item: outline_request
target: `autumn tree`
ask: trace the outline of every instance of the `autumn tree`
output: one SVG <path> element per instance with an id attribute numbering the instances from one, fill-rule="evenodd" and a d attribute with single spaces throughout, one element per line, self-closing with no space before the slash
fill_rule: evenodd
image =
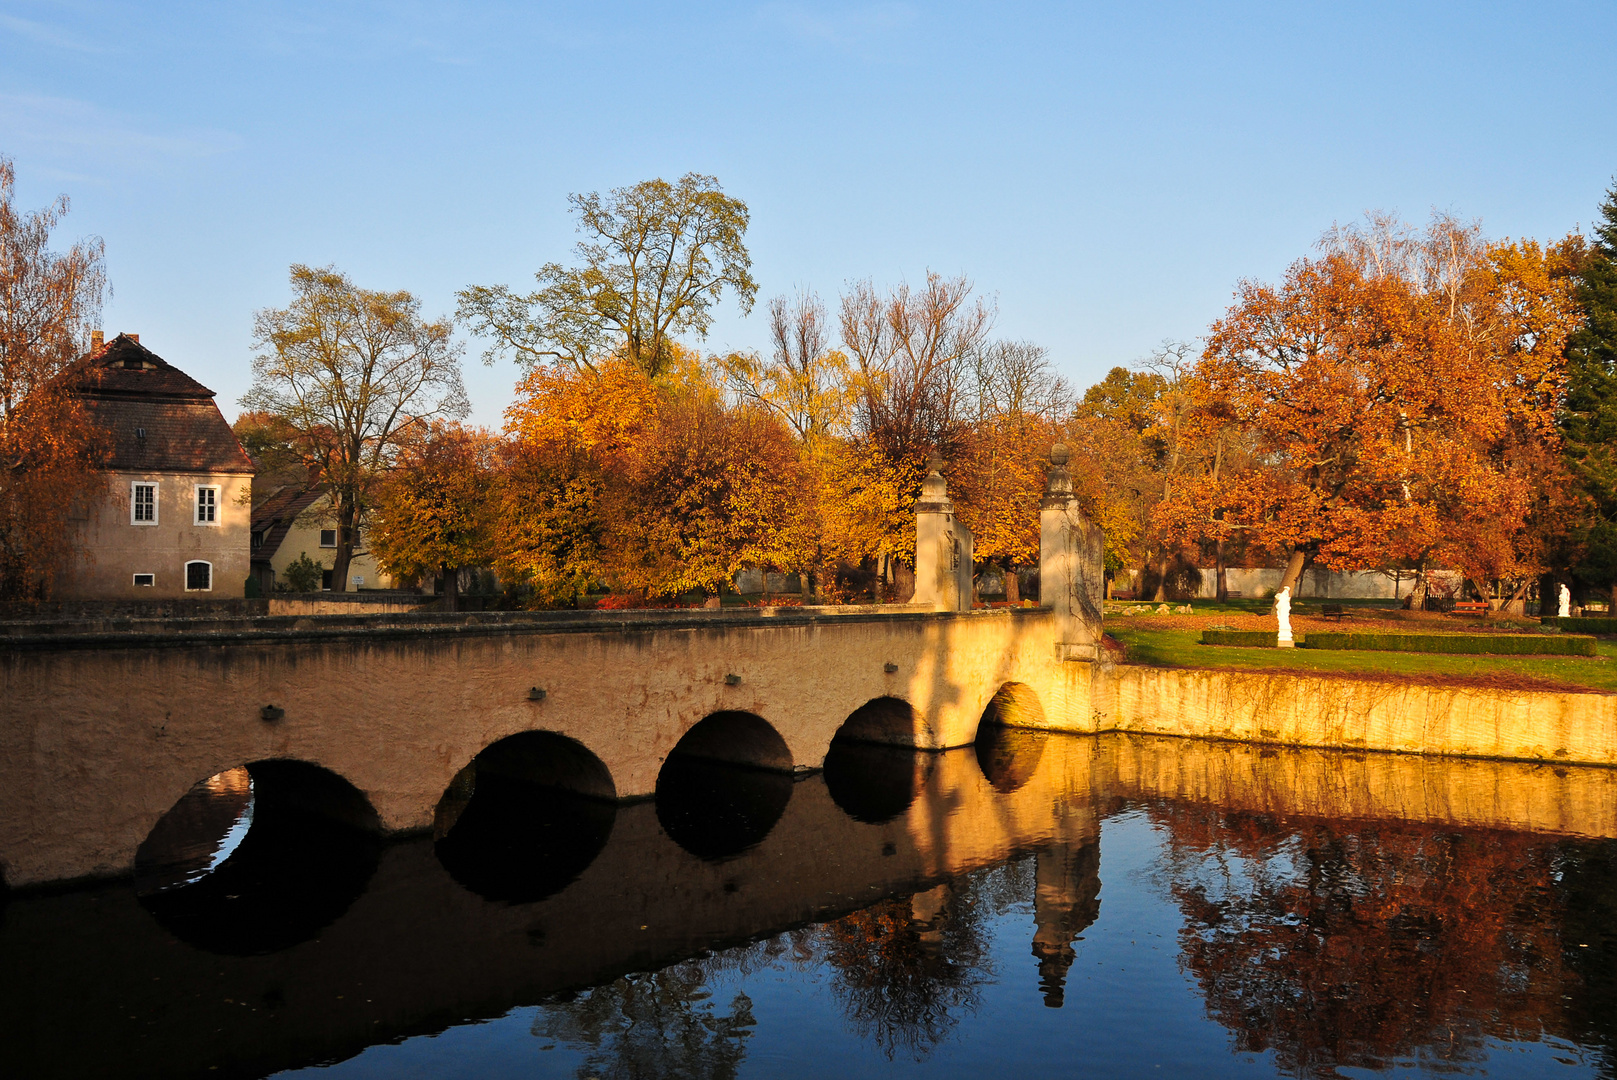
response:
<path id="1" fill-rule="evenodd" d="M 1470 573 L 1523 581 L 1533 573 L 1528 498 L 1531 448 L 1550 445 L 1559 389 L 1559 353 L 1572 326 L 1565 285 L 1577 244 L 1574 237 L 1553 246 L 1485 244 L 1477 227 L 1439 216 L 1423 234 L 1381 215 L 1362 227 L 1333 230 L 1322 242 L 1322 256 L 1294 263 L 1279 287 L 1245 282 L 1231 311 L 1214 325 L 1195 375 L 1201 406 L 1248 433 L 1254 452 L 1250 469 L 1186 475 L 1158 513 L 1186 538 L 1245 534 L 1254 544 L 1288 560 L 1282 585 L 1294 586 L 1309 558 L 1337 570 L 1431 563 L 1465 566 Z"/>
<path id="2" fill-rule="evenodd" d="M 360 288 L 337 269 L 293 265 L 290 275 L 294 301 L 286 308 L 266 308 L 255 314 L 253 382 L 241 405 L 277 417 L 290 429 L 295 450 L 310 469 L 317 471 L 330 498 L 337 539 L 332 577 L 334 590 L 344 591 L 357 533 L 373 503 L 376 484 L 391 461 L 406 425 L 464 416 L 469 408 L 459 369 L 461 348 L 451 341 L 450 321 L 424 319 L 419 300 L 407 291 L 376 291 Z"/>
<path id="3" fill-rule="evenodd" d="M 632 451 L 643 439 L 660 402 L 657 387 L 636 364 L 614 356 L 589 369 L 536 363 L 518 387 L 516 400 L 506 412 L 506 437 L 497 487 L 498 509 L 495 526 L 495 570 L 505 579 L 526 587 L 536 605 L 577 604 L 581 596 L 605 578 L 605 524 L 603 500 L 608 485 L 621 479 Z"/>
<path id="4" fill-rule="evenodd" d="M 1069 449 L 1074 492 L 1086 514 L 1100 525 L 1104 536 L 1107 573 L 1115 575 L 1129 566 L 1143 564 L 1148 555 L 1145 545 L 1152 513 L 1161 491 L 1157 475 L 1163 447 L 1146 433 L 1155 426 L 1155 402 L 1164 390 L 1163 377 L 1153 372 L 1114 367 L 1102 381 L 1089 387 L 1075 406 L 1062 434 Z"/>
<path id="5" fill-rule="evenodd" d="M 895 554 L 907 561 L 914 555 L 913 512 L 929 456 L 935 452 L 949 460 L 958 447 L 972 357 L 986 344 L 994 313 L 987 301 L 972 297 L 973 286 L 964 276 L 950 279 L 929 271 L 924 287 L 913 289 L 906 283 L 883 292 L 868 280 L 856 283 L 842 296 L 839 321 L 842 344 L 853 361 L 854 415 L 853 452 L 846 457 L 856 489 L 869 494 L 869 508 L 896 506 L 896 513 L 866 514 L 859 520 L 878 529 L 873 535 L 861 528 L 845 534 L 866 550 L 844 549 L 843 556 L 853 562 L 874 556 L 881 580 L 892 584 Z"/>
<path id="6" fill-rule="evenodd" d="M 831 346 L 832 327 L 822 300 L 811 291 L 800 291 L 795 297 L 775 296 L 769 303 L 771 354 L 767 360 L 754 353 L 735 353 L 718 359 L 727 388 L 741 400 L 766 409 L 785 421 L 803 444 L 814 444 L 844 432 L 849 424 L 853 399 L 848 356 Z"/>
<path id="7" fill-rule="evenodd" d="M 491 562 L 495 504 L 491 495 L 495 470 L 495 443 L 486 432 L 443 420 L 406 427 L 390 470 L 378 486 L 368 544 L 380 567 L 395 578 L 413 579 L 432 574 L 443 578 L 445 610 L 457 611 L 459 570 L 465 567 L 487 565 Z"/>
<path id="8" fill-rule="evenodd" d="M 1040 503 L 1050 447 L 1060 440 L 1059 425 L 1073 406 L 1065 384 L 1050 368 L 1047 349 L 1027 341 L 1000 341 L 987 344 L 969 357 L 968 415 L 960 433 L 955 460 L 951 463 L 952 497 L 961 518 L 973 532 L 975 558 L 982 563 L 998 565 L 1003 573 L 1008 602 L 1020 600 L 1016 566 L 1038 563 Z"/>
<path id="9" fill-rule="evenodd" d="M 0 599 L 39 599 L 49 595 L 57 571 L 69 561 L 81 542 L 73 517 L 105 489 L 95 470 L 106 460 L 105 436 L 91 425 L 86 410 L 57 378 L 78 355 L 98 317 L 106 282 L 103 245 L 99 239 L 82 240 L 63 250 L 52 249 L 52 234 L 70 207 L 66 196 L 35 212 L 20 211 L 14 201 L 14 167 L 9 158 L 0 157 Z"/>
<path id="10" fill-rule="evenodd" d="M 750 216 L 744 201 L 724 194 L 716 178 L 690 172 L 672 185 L 659 178 L 601 194 L 574 194 L 568 198 L 585 238 L 577 246 L 578 266 L 547 263 L 536 274 L 539 289 L 524 295 L 503 286 L 471 286 L 458 293 L 458 315 L 478 334 L 494 339 L 485 359 L 509 354 L 523 365 L 555 363 L 588 369 L 612 355 L 627 359 L 653 378 L 662 373 L 672 358 L 671 346 L 683 334 L 705 337 L 712 321 L 712 310 L 727 289 L 734 293 L 743 313 L 749 312 L 757 289 L 744 239 Z"/>
<path id="11" fill-rule="evenodd" d="M 715 596 L 746 566 L 802 568 L 810 549 L 809 523 L 804 513 L 802 460 L 785 426 L 777 418 L 753 406 L 730 407 L 710 395 L 677 391 L 665 393 L 642 439 L 625 458 L 623 476 L 606 489 L 607 568 L 618 585 L 661 597 L 697 590 Z"/>

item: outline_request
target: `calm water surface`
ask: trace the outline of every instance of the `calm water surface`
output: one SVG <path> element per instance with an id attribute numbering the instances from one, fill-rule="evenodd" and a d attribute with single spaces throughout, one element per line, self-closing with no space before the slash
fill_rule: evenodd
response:
<path id="1" fill-rule="evenodd" d="M 0 1074 L 23 1076 L 611 1077 L 934 1076 L 1360 1076 L 1388 1070 L 1483 1076 L 1617 1076 L 1617 806 L 1617 772 L 1296 751 L 1125 736 L 1065 737 L 999 730 L 975 748 L 938 755 L 838 746 L 823 773 L 800 778 L 686 761 L 648 802 L 620 806 L 574 797 L 504 767 L 464 778 L 441 812 L 438 836 L 385 845 L 341 819 L 340 804 L 268 767 L 223 774 L 187 797 L 147 844 L 135 884 L 11 898 L 0 911 Z"/>

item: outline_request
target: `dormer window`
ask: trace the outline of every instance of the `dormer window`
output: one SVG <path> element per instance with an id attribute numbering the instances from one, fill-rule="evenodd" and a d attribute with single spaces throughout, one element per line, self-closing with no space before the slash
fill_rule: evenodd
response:
<path id="1" fill-rule="evenodd" d="M 123 368 L 127 370 L 144 370 L 144 364 L 139 358 L 128 358 L 122 361 Z"/>

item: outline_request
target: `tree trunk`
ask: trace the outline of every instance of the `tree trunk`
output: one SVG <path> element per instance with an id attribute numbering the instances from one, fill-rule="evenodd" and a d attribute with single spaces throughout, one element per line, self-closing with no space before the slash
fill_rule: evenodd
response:
<path id="1" fill-rule="evenodd" d="M 458 612 L 459 586 L 459 569 L 442 566 L 442 579 L 444 583 L 443 600 L 443 610 L 449 612 Z"/>
<path id="2" fill-rule="evenodd" d="M 1296 548 L 1291 553 L 1282 580 L 1276 591 L 1282 588 L 1289 588 L 1294 599 L 1297 595 L 1297 587 L 1303 571 L 1306 555 L 1302 548 Z"/>
<path id="3" fill-rule="evenodd" d="M 1159 579 L 1152 601 L 1160 603 L 1166 600 L 1166 580 L 1170 563 L 1170 556 L 1165 552 L 1160 560 Z"/>
<path id="4" fill-rule="evenodd" d="M 1414 611 L 1423 611 L 1428 592 L 1425 567 L 1423 567 L 1416 571 L 1415 583 L 1405 601 L 1405 608 Z"/>
<path id="5" fill-rule="evenodd" d="M 354 507 L 350 504 L 343 504 L 338 507 L 337 533 L 332 576 L 331 592 L 347 592 L 348 570 L 352 560 L 352 552 L 354 544 Z"/>
<path id="6" fill-rule="evenodd" d="M 1018 576 L 1008 557 L 1004 561 L 1004 591 L 1006 602 L 1011 605 L 1020 603 L 1019 583 Z"/>
<path id="7" fill-rule="evenodd" d="M 1219 538 L 1215 543 L 1216 601 L 1224 604 L 1228 599 L 1228 592 L 1223 538 Z"/>

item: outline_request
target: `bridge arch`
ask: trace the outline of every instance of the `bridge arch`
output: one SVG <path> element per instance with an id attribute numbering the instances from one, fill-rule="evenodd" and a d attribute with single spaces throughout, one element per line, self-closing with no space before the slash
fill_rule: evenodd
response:
<path id="1" fill-rule="evenodd" d="M 984 776 L 997 791 L 1008 793 L 1018 790 L 1032 777 L 1042 759 L 1047 735 L 1044 709 L 1035 691 L 1025 684 L 1013 681 L 1002 684 L 990 700 L 980 719 L 973 747 Z"/>
<path id="2" fill-rule="evenodd" d="M 854 820 L 879 825 L 897 818 L 911 806 L 936 763 L 936 755 L 920 748 L 931 745 L 924 724 L 909 702 L 892 696 L 881 696 L 856 709 L 836 731 L 823 763 L 824 780 L 833 801 Z"/>
<path id="3" fill-rule="evenodd" d="M 728 710 L 712 713 L 689 729 L 669 753 L 658 774 L 655 791 L 656 813 L 664 832 L 684 849 L 703 859 L 719 860 L 740 854 L 762 842 L 783 815 L 793 793 L 793 761 L 786 740 L 765 719 L 753 713 Z"/>
<path id="4" fill-rule="evenodd" d="M 605 846 L 615 823 L 617 791 L 608 766 L 578 740 L 545 729 L 512 734 L 485 747 L 453 779 L 437 805 L 434 824 L 435 852 L 449 874 L 464 887 L 487 899 L 508 902 L 532 902 L 554 895 L 584 873 Z"/>
<path id="5" fill-rule="evenodd" d="M 848 716 L 833 737 L 833 746 L 837 741 L 932 749 L 935 743 L 932 733 L 922 717 L 907 700 L 893 696 L 881 696 L 868 701 Z"/>
<path id="6" fill-rule="evenodd" d="M 345 778 L 322 766 L 299 759 L 262 759 L 221 771 L 194 784 L 158 820 L 137 849 L 134 862 L 136 894 L 142 904 L 169 931 L 192 945 L 218 953 L 242 955 L 275 952 L 312 938 L 342 914 L 365 889 L 379 861 L 382 823 L 367 797 Z"/>

